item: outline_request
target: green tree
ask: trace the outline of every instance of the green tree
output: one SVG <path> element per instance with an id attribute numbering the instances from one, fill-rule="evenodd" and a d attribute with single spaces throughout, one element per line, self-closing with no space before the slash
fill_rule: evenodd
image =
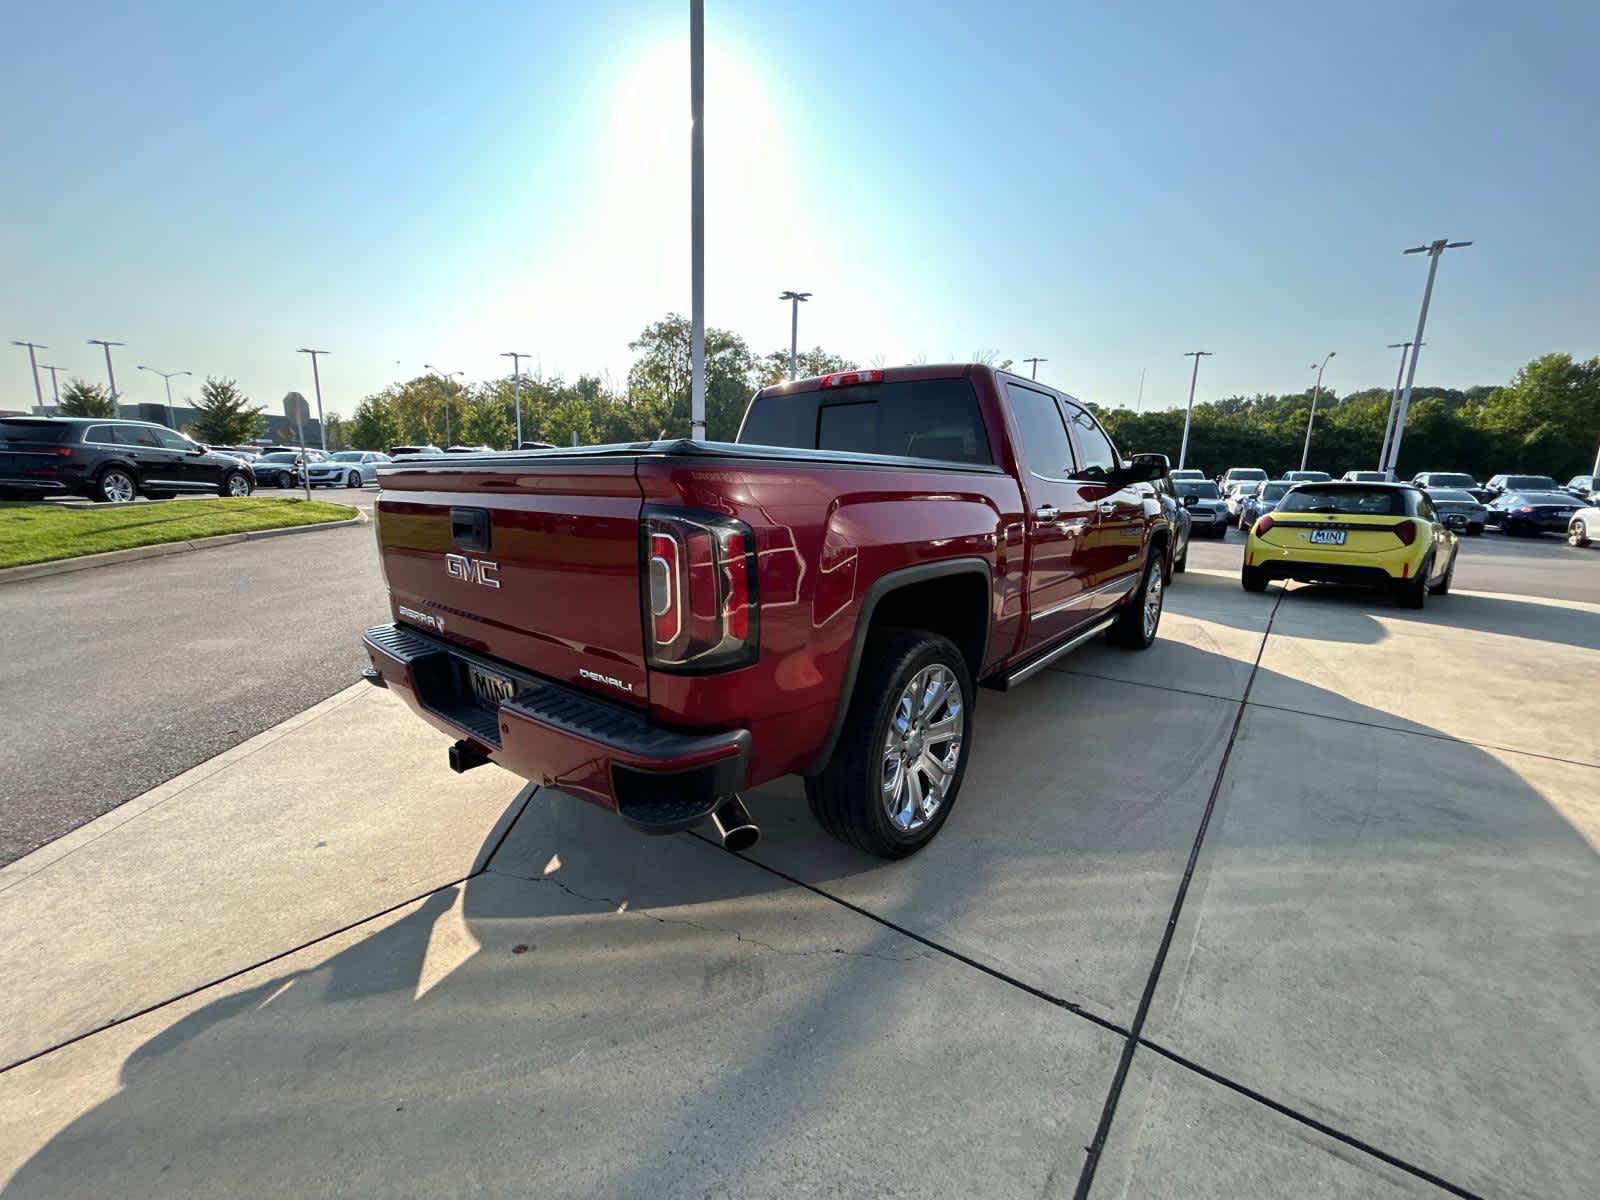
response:
<path id="1" fill-rule="evenodd" d="M 806 378 L 835 372 L 855 369 L 857 364 L 816 346 L 812 348 L 799 351 L 797 358 L 797 378 Z M 758 387 L 770 386 L 787 381 L 789 377 L 789 354 L 787 350 L 776 350 L 760 358 L 756 363 L 755 382 Z"/>
<path id="2" fill-rule="evenodd" d="M 191 435 L 198 441 L 209 444 L 236 445 L 245 443 L 259 434 L 265 425 L 262 406 L 253 406 L 234 380 L 208 377 L 202 386 L 196 407 L 200 413 L 190 426 Z"/>
<path id="3" fill-rule="evenodd" d="M 1543 355 L 1524 366 L 1508 386 L 1495 389 L 1472 411 L 1481 429 L 1497 443 L 1503 459 L 1494 469 L 1548 473 L 1560 479 L 1588 471 L 1594 457 L 1596 440 L 1600 437 L 1600 357 L 1577 363 L 1566 353 Z"/>
<path id="4" fill-rule="evenodd" d="M 324 422 L 324 430 L 326 445 L 330 451 L 342 450 L 351 448 L 349 425 L 339 413 L 327 412 Z"/>
<path id="5" fill-rule="evenodd" d="M 670 314 L 646 328 L 630 347 L 637 355 L 628 375 L 628 403 L 636 406 L 647 427 L 653 424 L 668 437 L 687 437 L 690 433 L 690 321 L 678 314 Z M 728 331 L 708 327 L 705 336 L 705 373 L 707 436 L 710 440 L 732 440 L 752 391 L 756 359 L 743 339 Z"/>
<path id="6" fill-rule="evenodd" d="M 106 388 L 98 384 L 92 384 L 77 378 L 71 378 L 64 389 L 58 411 L 62 416 L 81 417 L 111 417 L 116 415 L 115 407 Z"/>
<path id="7" fill-rule="evenodd" d="M 349 444 L 354 448 L 366 450 L 385 450 L 401 441 L 401 430 L 393 411 L 392 388 L 364 398 L 357 405 L 348 429 Z"/>

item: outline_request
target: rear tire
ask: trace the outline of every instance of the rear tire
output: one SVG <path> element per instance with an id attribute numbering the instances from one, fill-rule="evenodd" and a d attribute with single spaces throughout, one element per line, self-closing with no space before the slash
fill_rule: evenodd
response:
<path id="1" fill-rule="evenodd" d="M 1453 581 L 1453 574 L 1457 559 L 1457 553 L 1452 553 L 1451 559 L 1444 575 L 1438 583 L 1430 585 L 1427 589 L 1430 595 L 1439 596 L 1448 594 Z"/>
<path id="2" fill-rule="evenodd" d="M 1475 537 L 1480 536 L 1484 530 L 1483 524 L 1469 524 L 1466 531 L 1468 536 Z"/>
<path id="3" fill-rule="evenodd" d="M 1585 523 L 1580 519 L 1575 519 L 1570 523 L 1567 540 L 1569 545 L 1580 548 L 1589 546 L 1591 540 L 1588 535 Z"/>
<path id="4" fill-rule="evenodd" d="M 1261 568 L 1246 565 L 1241 568 L 1241 585 L 1246 592 L 1260 593 L 1265 591 L 1268 583 L 1265 571 Z"/>
<path id="5" fill-rule="evenodd" d="M 971 751 L 973 686 L 965 660 L 953 642 L 943 636 L 917 630 L 883 629 L 869 635 L 839 742 L 823 772 L 804 780 L 809 808 L 825 833 L 878 858 L 901 859 L 923 848 L 938 832 L 955 803 Z M 928 711 L 906 714 L 905 693 L 925 671 L 952 679 L 959 695 L 946 691 Z M 942 786 L 931 815 L 918 806 L 906 807 L 907 820 L 900 824 L 890 813 L 887 780 L 897 768 L 900 786 L 891 796 L 909 795 L 914 784 L 925 797 L 936 786 Z M 906 743 L 901 730 L 916 732 L 919 720 L 923 727 L 953 722 L 955 739 L 917 738 L 914 745 L 922 749 L 908 767 L 903 759 Z M 931 757 L 948 770 L 941 785 L 932 782 L 937 772 L 923 763 Z"/>
<path id="6" fill-rule="evenodd" d="M 219 495 L 230 497 L 245 497 L 250 495 L 253 490 L 248 476 L 241 472 L 228 472 L 219 488 Z"/>
<path id="7" fill-rule="evenodd" d="M 1107 634 L 1113 644 L 1129 649 L 1144 650 L 1155 641 L 1164 604 L 1164 571 L 1161 567 L 1165 548 L 1152 546 L 1138 588 L 1124 603 Z"/>
<path id="8" fill-rule="evenodd" d="M 1413 578 L 1397 583 L 1395 590 L 1397 600 L 1401 607 L 1409 609 L 1420 610 L 1424 608 L 1429 589 L 1427 582 L 1432 563 L 1424 563 Z"/>
<path id="9" fill-rule="evenodd" d="M 1178 556 L 1174 558 L 1172 565 L 1172 572 L 1175 574 L 1186 572 L 1187 558 L 1189 547 L 1188 543 L 1186 543 L 1183 550 Z"/>

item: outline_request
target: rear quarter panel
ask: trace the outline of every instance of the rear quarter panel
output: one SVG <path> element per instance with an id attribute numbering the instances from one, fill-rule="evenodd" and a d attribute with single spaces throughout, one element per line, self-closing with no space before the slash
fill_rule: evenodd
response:
<path id="1" fill-rule="evenodd" d="M 760 656 L 750 667 L 703 677 L 650 672 L 651 717 L 663 724 L 714 730 L 748 727 L 752 732 L 751 785 L 806 768 L 824 740 L 842 691 L 857 626 L 872 582 L 899 568 L 956 559 L 981 559 L 994 581 L 989 599 L 991 627 L 985 668 L 1007 657 L 1020 632 L 1024 577 L 1021 499 L 1016 481 L 1002 471 L 859 467 L 686 464 L 668 461 L 640 463 L 639 481 L 646 503 L 714 510 L 750 525 L 757 538 L 761 605 Z"/>

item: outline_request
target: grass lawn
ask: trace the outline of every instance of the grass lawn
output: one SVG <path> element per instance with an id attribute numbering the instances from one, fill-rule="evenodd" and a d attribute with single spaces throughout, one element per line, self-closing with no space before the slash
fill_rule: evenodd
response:
<path id="1" fill-rule="evenodd" d="M 355 516 L 356 508 L 335 503 L 274 498 L 220 498 L 213 500 L 184 500 L 77 508 L 35 503 L 0 503 L 0 568 L 53 560 L 153 544 L 202 538 L 224 534 L 343 520 Z"/>

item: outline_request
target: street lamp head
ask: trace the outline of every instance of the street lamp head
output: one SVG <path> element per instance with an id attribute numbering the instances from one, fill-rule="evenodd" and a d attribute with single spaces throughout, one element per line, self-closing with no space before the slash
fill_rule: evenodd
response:
<path id="1" fill-rule="evenodd" d="M 330 353 L 329 351 L 317 349 L 301 348 L 296 352 L 314 355 L 325 355 Z"/>
<path id="2" fill-rule="evenodd" d="M 780 294 L 780 300 L 791 300 L 801 302 L 807 301 L 811 297 L 812 293 L 787 290 Z"/>

